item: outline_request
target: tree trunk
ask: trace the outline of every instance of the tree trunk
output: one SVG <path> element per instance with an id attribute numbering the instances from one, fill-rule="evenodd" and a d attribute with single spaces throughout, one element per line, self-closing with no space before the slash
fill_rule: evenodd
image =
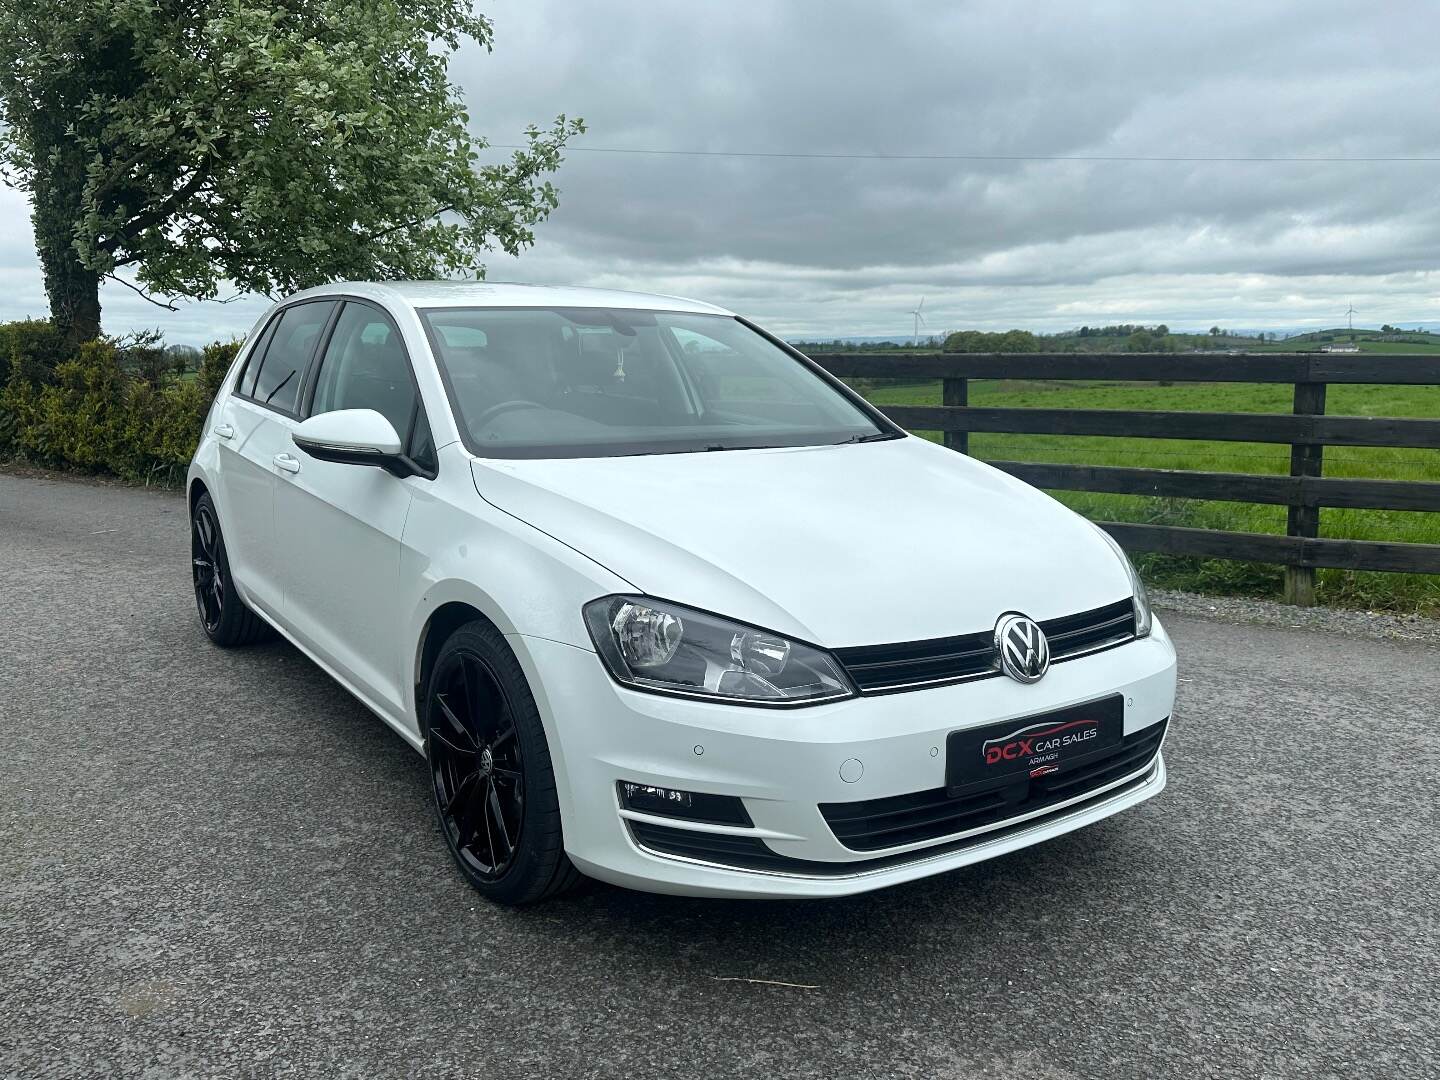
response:
<path id="1" fill-rule="evenodd" d="M 64 334 L 67 344 L 74 345 L 97 338 L 100 331 L 99 274 L 82 263 L 73 243 L 74 230 L 82 212 L 81 195 L 85 177 L 83 162 L 64 160 L 70 155 L 62 155 L 60 160 L 46 164 L 36 177 L 32 195 L 32 221 L 53 323 Z"/>
<path id="2" fill-rule="evenodd" d="M 73 249 L 68 246 L 58 251 L 41 251 L 41 260 L 46 290 L 50 304 L 51 321 L 63 333 L 66 343 L 73 346 L 97 338 L 100 333 L 99 275 L 82 265 Z"/>

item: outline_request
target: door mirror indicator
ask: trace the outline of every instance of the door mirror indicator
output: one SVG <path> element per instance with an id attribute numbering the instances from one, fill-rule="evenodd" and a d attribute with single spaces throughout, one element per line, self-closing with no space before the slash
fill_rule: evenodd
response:
<path id="1" fill-rule="evenodd" d="M 322 413 L 304 421 L 292 432 L 292 440 L 298 449 L 315 459 L 339 463 L 380 467 L 400 477 L 411 475 L 416 471 L 403 453 L 400 439 L 390 421 L 377 411 L 369 409 L 350 409 Z"/>

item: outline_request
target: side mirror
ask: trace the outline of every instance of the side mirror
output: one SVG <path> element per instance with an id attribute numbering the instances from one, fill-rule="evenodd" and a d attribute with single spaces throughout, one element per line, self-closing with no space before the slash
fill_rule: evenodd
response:
<path id="1" fill-rule="evenodd" d="M 403 455 L 400 439 L 393 426 L 380 412 L 369 409 L 351 409 L 322 413 L 303 421 L 292 434 L 292 440 L 299 450 L 318 460 L 381 467 L 399 476 L 411 475 L 414 471 Z"/>

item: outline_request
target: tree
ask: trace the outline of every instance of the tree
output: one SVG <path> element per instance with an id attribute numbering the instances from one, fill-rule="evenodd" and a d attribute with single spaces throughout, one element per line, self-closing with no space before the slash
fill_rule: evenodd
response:
<path id="1" fill-rule="evenodd" d="M 1126 350 L 1130 352 L 1149 352 L 1154 351 L 1154 339 L 1151 332 L 1142 328 L 1131 333 L 1126 340 Z"/>
<path id="2" fill-rule="evenodd" d="M 1212 327 L 1209 332 L 1212 337 L 1219 337 L 1222 332 L 1221 328 L 1217 325 Z"/>
<path id="3" fill-rule="evenodd" d="M 959 353 L 1030 353 L 1038 351 L 1038 341 L 1031 332 L 1016 329 L 1000 333 L 994 333 L 971 330 L 953 332 L 946 337 L 941 348 L 944 352 Z"/>
<path id="4" fill-rule="evenodd" d="M 503 164 L 477 164 L 484 142 L 470 133 L 461 97 L 447 77 L 448 57 L 468 38 L 490 48 L 491 24 L 461 0 L 121 0 L 0 0 L 0 176 L 27 194 L 53 320 L 73 342 L 99 334 L 99 283 L 126 268 L 145 290 L 169 296 L 216 298 L 227 281 L 240 290 L 273 294 L 343 278 L 399 278 L 484 273 L 477 256 L 496 247 L 513 255 L 533 241 L 532 227 L 558 204 L 547 176 L 558 166 L 565 141 L 584 126 L 561 115 L 548 130 L 529 129 L 526 146 Z"/>
<path id="5" fill-rule="evenodd" d="M 1032 353 L 1038 351 L 1038 343 L 1033 333 L 1018 329 L 1012 329 L 1002 334 L 994 335 L 995 340 L 993 348 L 995 352 L 1008 353 Z"/>
<path id="6" fill-rule="evenodd" d="M 954 353 L 975 353 L 991 351 L 988 342 L 990 335 L 980 331 L 970 330 L 952 332 L 947 336 L 942 346 L 942 351 Z"/>

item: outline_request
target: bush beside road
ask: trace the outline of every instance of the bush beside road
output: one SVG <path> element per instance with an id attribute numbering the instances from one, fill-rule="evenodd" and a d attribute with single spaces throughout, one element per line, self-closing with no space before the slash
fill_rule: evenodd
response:
<path id="1" fill-rule="evenodd" d="M 49 322 L 31 320 L 0 325 L 0 459 L 12 458 L 43 466 L 110 475 L 145 484 L 182 484 L 207 411 L 239 347 L 239 342 L 213 343 L 199 352 L 197 362 L 163 348 L 157 335 L 122 340 L 98 339 L 70 348 Z"/>

